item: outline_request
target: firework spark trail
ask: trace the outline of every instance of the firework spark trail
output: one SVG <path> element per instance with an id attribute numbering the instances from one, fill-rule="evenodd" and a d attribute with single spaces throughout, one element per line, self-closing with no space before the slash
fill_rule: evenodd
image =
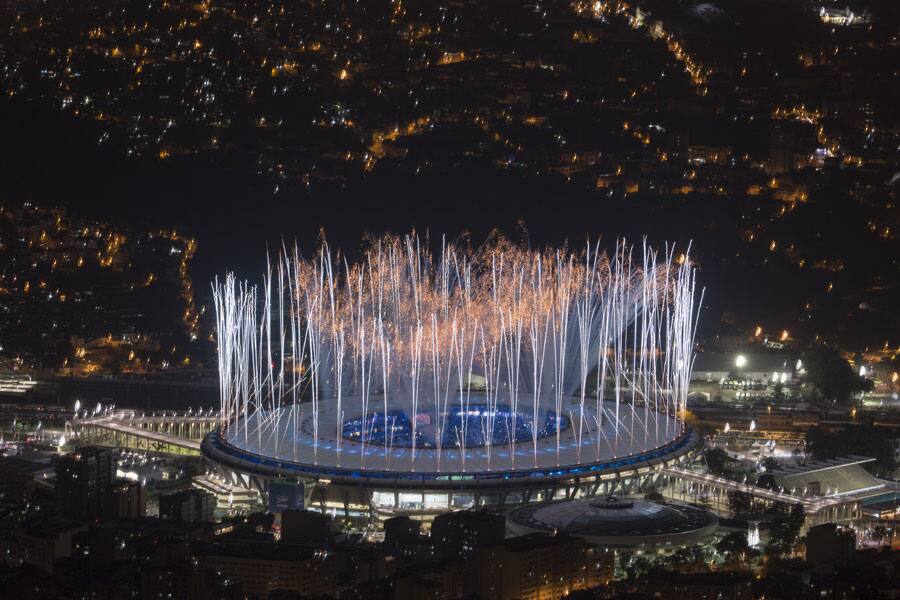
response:
<path id="1" fill-rule="evenodd" d="M 318 461 L 320 443 L 336 450 L 339 462 L 342 451 L 358 453 L 361 466 L 372 449 L 391 462 L 398 447 L 415 470 L 417 454 L 433 449 L 439 472 L 443 450 L 453 450 L 464 462 L 469 448 L 483 448 L 489 470 L 496 448 L 514 467 L 525 442 L 530 446 L 537 466 L 540 439 L 553 437 L 558 465 L 565 428 L 570 428 L 579 463 L 584 451 L 600 459 L 604 442 L 615 456 L 651 439 L 671 440 L 670 419 L 680 433 L 692 363 L 697 314 L 696 274 L 685 253 L 677 258 L 669 245 L 661 255 L 644 243 L 637 251 L 621 240 L 611 256 L 590 242 L 579 252 L 564 249 L 533 251 L 498 237 L 477 250 L 442 241 L 440 254 L 435 258 L 414 235 L 371 240 L 360 261 L 353 264 L 323 241 L 312 259 L 301 258 L 298 248 L 282 248 L 276 264 L 268 263 L 260 291 L 230 274 L 212 284 L 217 327 L 221 408 L 229 435 L 262 450 L 265 439 L 291 431 L 292 456 L 297 457 L 298 431 L 310 432 L 314 461 Z"/>

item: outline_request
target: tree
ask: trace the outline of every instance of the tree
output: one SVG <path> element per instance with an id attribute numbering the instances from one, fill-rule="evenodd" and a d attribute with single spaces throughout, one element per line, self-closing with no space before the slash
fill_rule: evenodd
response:
<path id="1" fill-rule="evenodd" d="M 890 534 L 888 530 L 885 526 L 875 526 L 872 530 L 872 538 L 876 540 L 882 541 L 888 538 L 888 543 L 890 540 Z"/>
<path id="2" fill-rule="evenodd" d="M 716 546 L 718 552 L 729 557 L 738 558 L 745 556 L 750 551 L 746 533 L 742 531 L 737 531 L 728 534 L 720 540 Z"/>
<path id="3" fill-rule="evenodd" d="M 747 492 L 737 491 L 730 492 L 728 497 L 730 510 L 734 515 L 750 513 L 753 507 L 753 496 Z"/>
<path id="4" fill-rule="evenodd" d="M 787 525 L 789 537 L 789 540 L 792 545 L 797 543 L 798 538 L 806 519 L 805 510 L 802 504 L 793 504 L 787 517 Z"/>
<path id="5" fill-rule="evenodd" d="M 638 579 L 652 569 L 652 563 L 647 558 L 638 556 L 633 556 L 629 562 L 625 570 L 627 575 L 628 580 L 633 581 Z"/>
<path id="6" fill-rule="evenodd" d="M 765 457 L 762 462 L 762 466 L 768 471 L 776 470 L 780 468 L 780 463 L 775 458 L 770 456 L 771 457 Z"/>
<path id="7" fill-rule="evenodd" d="M 770 472 L 767 471 L 759 476 L 756 482 L 756 486 L 762 488 L 773 490 L 777 489 L 777 484 L 774 475 Z"/>
<path id="8" fill-rule="evenodd" d="M 871 390 L 872 383 L 856 373 L 851 366 L 840 354 L 836 349 L 820 345 L 816 345 L 808 349 L 802 357 L 807 380 L 828 404 L 841 403 L 847 403 L 855 393 Z"/>
<path id="9" fill-rule="evenodd" d="M 700 572 L 708 570 L 706 563 L 707 559 L 706 552 L 702 546 L 696 545 L 679 549 L 666 559 L 666 564 L 670 567 L 682 572 Z"/>
<path id="10" fill-rule="evenodd" d="M 773 403 L 777 405 L 783 403 L 786 397 L 784 390 L 784 384 L 778 382 L 773 387 L 771 399 Z"/>
<path id="11" fill-rule="evenodd" d="M 728 470 L 727 466 L 732 460 L 723 449 L 717 447 L 709 449 L 704 454 L 707 466 L 712 473 L 718 475 L 724 475 Z"/>
<path id="12" fill-rule="evenodd" d="M 775 515 L 770 528 L 768 550 L 770 554 L 781 556 L 791 551 L 796 544 L 805 519 L 805 514 L 803 506 L 799 504 L 789 506 L 783 503 L 777 502 L 767 511 Z"/>

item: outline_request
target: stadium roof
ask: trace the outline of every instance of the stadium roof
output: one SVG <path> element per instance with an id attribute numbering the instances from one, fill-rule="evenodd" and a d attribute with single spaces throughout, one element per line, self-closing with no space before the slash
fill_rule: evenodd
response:
<path id="1" fill-rule="evenodd" d="M 811 490 L 818 487 L 817 495 L 839 495 L 856 494 L 868 491 L 875 491 L 884 488 L 884 484 L 867 471 L 862 465 L 872 462 L 876 459 L 852 455 L 849 456 L 780 468 L 771 472 L 777 486 L 789 490 L 793 489 L 799 492 L 805 488 Z"/>

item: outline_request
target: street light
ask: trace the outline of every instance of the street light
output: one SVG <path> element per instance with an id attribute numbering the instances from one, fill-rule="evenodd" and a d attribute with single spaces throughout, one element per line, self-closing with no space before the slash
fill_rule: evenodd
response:
<path id="1" fill-rule="evenodd" d="M 740 354 L 735 357 L 735 366 L 739 369 L 743 368 L 747 363 L 747 357 L 742 354 Z"/>

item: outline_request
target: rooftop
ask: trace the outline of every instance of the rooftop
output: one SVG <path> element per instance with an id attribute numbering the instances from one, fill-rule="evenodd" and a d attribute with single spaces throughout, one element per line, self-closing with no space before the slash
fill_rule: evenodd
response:
<path id="1" fill-rule="evenodd" d="M 539 533 L 530 534 L 508 538 L 497 544 L 493 547 L 502 547 L 508 551 L 517 553 L 564 545 L 571 542 L 573 538 L 567 535 L 550 535 Z"/>
<path id="2" fill-rule="evenodd" d="M 594 541 L 611 545 L 627 545 L 673 541 L 683 536 L 704 535 L 714 529 L 718 522 L 715 516 L 708 511 L 688 505 L 659 503 L 636 498 L 611 498 L 592 498 L 526 506 L 514 511 L 509 518 L 510 529 L 516 532 L 525 531 L 562 532 Z"/>
<path id="3" fill-rule="evenodd" d="M 318 557 L 322 551 L 300 544 L 282 543 L 273 544 L 270 536 L 261 536 L 257 539 L 239 539 L 207 545 L 202 552 L 204 556 L 213 556 L 237 558 L 248 560 L 258 560 L 288 562 L 296 562 L 309 560 Z"/>
<path id="4" fill-rule="evenodd" d="M 52 470 L 52 466 L 48 464 L 33 461 L 16 457 L 2 457 L 0 460 L 0 470 L 7 470 L 32 476 L 43 471 Z"/>
<path id="5" fill-rule="evenodd" d="M 816 485 L 819 487 L 817 495 L 833 495 L 856 494 L 871 490 L 873 492 L 885 488 L 884 484 L 867 471 L 862 465 L 872 462 L 876 459 L 857 456 L 849 456 L 780 468 L 771 472 L 776 485 L 787 490 L 795 490 L 799 493 Z"/>

